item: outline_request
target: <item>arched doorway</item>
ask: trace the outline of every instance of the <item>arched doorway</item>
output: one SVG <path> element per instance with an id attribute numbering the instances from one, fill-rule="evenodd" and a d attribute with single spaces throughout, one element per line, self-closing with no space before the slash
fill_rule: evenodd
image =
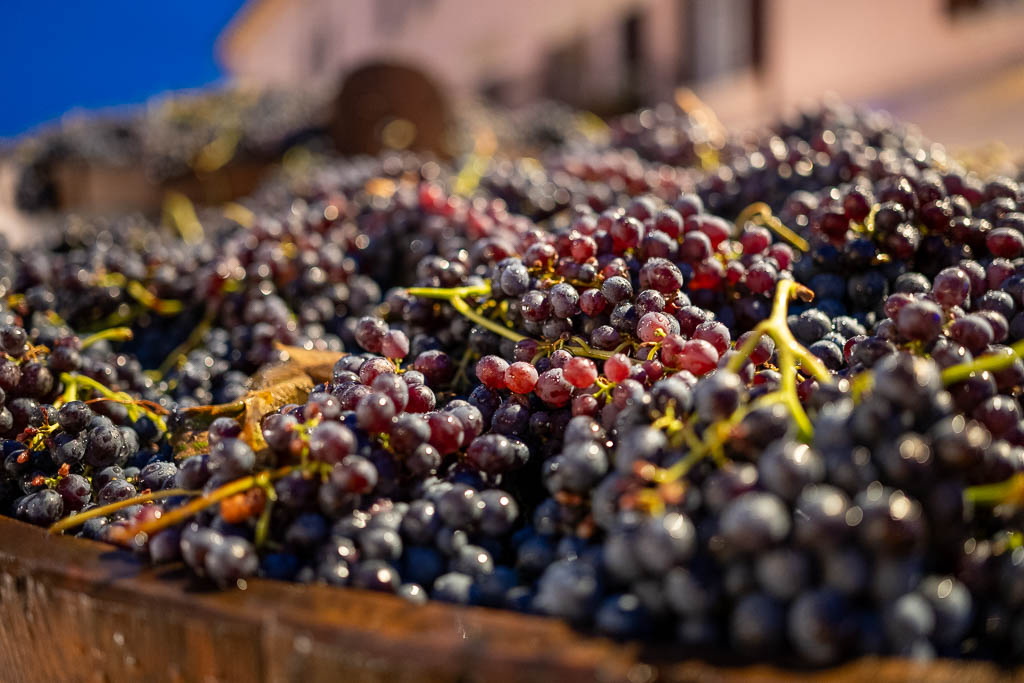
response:
<path id="1" fill-rule="evenodd" d="M 417 69 L 399 64 L 369 63 L 350 72 L 345 78 L 333 105 L 330 132 L 339 151 L 346 154 L 376 154 L 385 149 L 407 149 L 431 151 L 442 156 L 448 155 L 445 143 L 449 114 L 449 106 L 445 95 L 434 81 Z"/>

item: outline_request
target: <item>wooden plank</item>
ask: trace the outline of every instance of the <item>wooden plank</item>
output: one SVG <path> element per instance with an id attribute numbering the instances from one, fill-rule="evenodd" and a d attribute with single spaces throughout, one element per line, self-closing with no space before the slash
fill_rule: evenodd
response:
<path id="1" fill-rule="evenodd" d="M 252 580 L 245 591 L 217 591 L 199 585 L 179 566 L 152 569 L 125 551 L 82 539 L 48 536 L 44 530 L 0 517 L 0 679 L 6 683 L 68 681 L 88 683 L 136 680 L 184 682 L 387 681 L 624 681 L 632 683 L 711 681 L 816 681 L 885 683 L 910 680 L 988 683 L 1024 679 L 987 663 L 946 661 L 922 664 L 889 659 L 863 659 L 824 671 L 791 671 L 769 666 L 723 667 L 696 661 L 672 661 L 673 651 L 641 652 L 639 648 L 579 634 L 557 620 L 479 608 L 466 608 L 434 603 L 418 608 L 392 596 L 363 591 Z"/>
<path id="2" fill-rule="evenodd" d="M 599 639 L 582 638 L 558 621 L 489 610 L 433 604 L 415 608 L 397 597 L 366 592 L 256 580 L 245 591 L 223 592 L 197 587 L 179 566 L 160 570 L 146 567 L 127 553 L 99 543 L 66 537 L 49 537 L 43 530 L 0 517 L 0 670 L 4 681 L 180 680 L 185 681 L 308 681 L 589 680 L 595 675 L 607 681 L 627 680 L 635 661 L 635 649 L 617 647 Z"/>

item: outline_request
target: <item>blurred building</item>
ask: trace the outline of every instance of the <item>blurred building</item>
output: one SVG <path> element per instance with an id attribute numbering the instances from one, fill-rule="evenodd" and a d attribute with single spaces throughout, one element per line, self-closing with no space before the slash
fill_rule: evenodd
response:
<path id="1" fill-rule="evenodd" d="M 1013 0 L 867 0 L 844 2 L 805 0 L 522 0 L 507 2 L 467 0 L 251 0 L 220 37 L 220 60 L 237 78 L 264 83 L 285 83 L 336 78 L 366 63 L 399 62 L 421 69 L 450 93 L 483 92 L 509 104 L 547 95 L 604 112 L 667 98 L 678 83 L 689 83 L 731 124 L 767 119 L 795 104 L 830 90 L 850 99 L 898 100 L 928 88 L 948 88 L 1010 63 L 1024 61 L 1024 2 Z"/>
<path id="2" fill-rule="evenodd" d="M 483 92 L 510 104 L 548 96 L 605 111 L 668 96 L 680 81 L 705 80 L 757 66 L 762 57 L 763 0 L 518 0 L 511 2 L 461 0 L 250 0 L 221 37 L 220 58 L 229 72 L 246 81 L 281 83 L 335 78 L 370 62 L 400 63 L 421 69 L 450 93 Z"/>

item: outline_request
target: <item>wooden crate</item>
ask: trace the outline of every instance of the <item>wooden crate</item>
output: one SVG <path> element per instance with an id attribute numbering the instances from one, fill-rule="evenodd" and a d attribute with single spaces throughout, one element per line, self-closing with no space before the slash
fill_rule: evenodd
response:
<path id="1" fill-rule="evenodd" d="M 1024 676 L 983 663 L 940 662 L 923 664 L 868 658 L 823 671 L 789 671 L 767 666 L 724 668 L 696 661 L 673 661 L 670 653 L 645 653 L 637 646 L 581 635 L 559 621 L 481 608 L 466 608 L 433 603 L 417 608 L 395 597 L 356 590 L 252 580 L 246 590 L 221 592 L 198 587 L 181 567 L 150 568 L 125 551 L 92 541 L 47 535 L 44 530 L 0 517 L 0 679 L 6 683 L 71 681 L 117 683 L 122 681 L 227 682 L 489 681 L 557 682 L 590 681 L 638 683 L 700 681 L 817 681 L 881 683 L 911 681 L 963 683 L 1024 680 Z"/>

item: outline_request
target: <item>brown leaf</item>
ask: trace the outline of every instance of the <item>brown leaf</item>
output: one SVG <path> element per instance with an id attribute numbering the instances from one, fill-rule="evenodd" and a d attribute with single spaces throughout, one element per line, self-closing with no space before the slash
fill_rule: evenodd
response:
<path id="1" fill-rule="evenodd" d="M 243 428 L 241 437 L 257 451 L 266 447 L 260 427 L 262 417 L 286 404 L 304 402 L 314 385 L 313 378 L 302 372 L 297 373 L 290 371 L 286 373 L 276 373 L 278 381 L 262 389 L 252 391 L 242 399 L 245 405 Z"/>
<path id="2" fill-rule="evenodd" d="M 333 374 L 333 369 L 338 360 L 348 354 L 342 352 L 315 350 L 309 350 L 299 347 L 282 345 L 278 343 L 276 347 L 287 354 L 286 365 L 293 365 L 299 367 L 317 383 L 330 381 Z"/>
<path id="3" fill-rule="evenodd" d="M 208 452 L 209 448 L 208 437 L 206 429 L 182 429 L 172 433 L 171 438 L 175 460 L 183 460 L 193 456 L 202 454 Z"/>
<path id="4" fill-rule="evenodd" d="M 259 424 L 263 417 L 287 404 L 304 402 L 315 383 L 330 380 L 334 364 L 345 354 L 337 352 L 311 351 L 297 347 L 278 346 L 287 353 L 287 360 L 263 367 L 249 379 L 249 394 L 231 403 L 188 408 L 179 412 L 170 439 L 178 459 L 204 452 L 208 448 L 206 430 L 214 419 L 224 416 L 240 419 L 243 427 L 241 437 L 258 452 L 266 447 Z"/>

